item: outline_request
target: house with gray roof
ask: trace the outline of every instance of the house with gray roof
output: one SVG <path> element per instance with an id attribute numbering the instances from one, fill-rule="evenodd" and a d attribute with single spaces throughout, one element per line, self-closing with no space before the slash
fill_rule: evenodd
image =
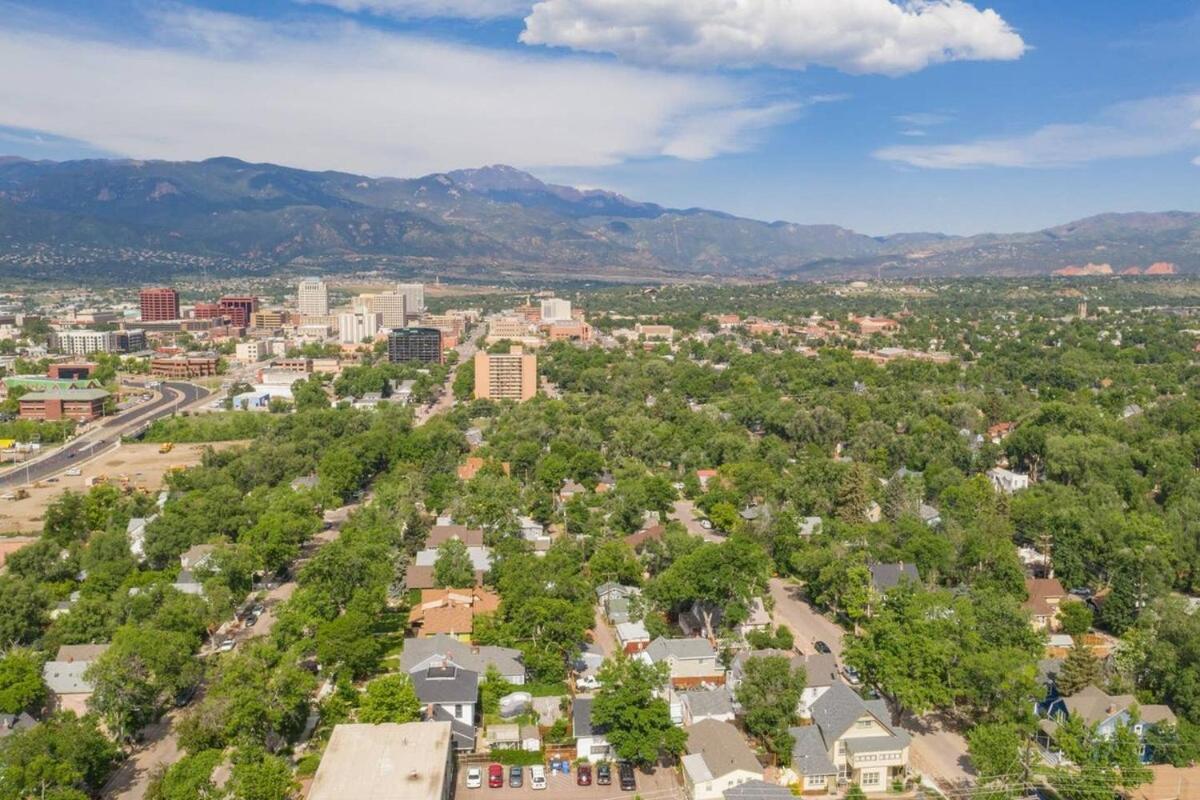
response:
<path id="1" fill-rule="evenodd" d="M 489 667 L 494 667 L 510 684 L 523 685 L 527 680 L 521 652 L 513 648 L 471 645 L 446 634 L 438 634 L 429 637 L 405 639 L 400 662 L 401 670 L 411 675 L 416 671 L 441 662 L 447 662 L 485 677 Z"/>
<path id="2" fill-rule="evenodd" d="M 475 721 L 479 690 L 480 676 L 478 672 L 460 667 L 450 662 L 439 662 L 430 664 L 409 673 L 415 693 L 423 708 L 423 716 L 428 720 L 451 722 L 452 738 L 455 748 L 461 750 L 473 750 L 475 743 Z"/>
<path id="3" fill-rule="evenodd" d="M 1039 740 L 1043 747 L 1051 749 L 1060 724 L 1070 716 L 1077 716 L 1086 724 L 1093 727 L 1100 738 L 1108 739 L 1115 735 L 1118 729 L 1124 727 L 1129 728 L 1142 744 L 1141 758 L 1147 762 L 1152 754 L 1144 739 L 1148 731 L 1159 725 L 1176 725 L 1177 719 L 1171 708 L 1163 704 L 1139 704 L 1133 695 L 1111 695 L 1092 684 L 1072 695 L 1055 698 L 1048 703 L 1047 718 L 1039 721 Z"/>
<path id="4" fill-rule="evenodd" d="M 576 697 L 572 703 L 572 730 L 576 743 L 576 759 L 583 761 L 596 762 L 613 760 L 614 751 L 606 736 L 607 728 L 592 723 L 592 712 L 594 697 Z"/>
<path id="5" fill-rule="evenodd" d="M 19 714 L 0 714 L 0 740 L 14 733 L 22 731 L 32 727 L 37 724 L 35 719 L 26 712 L 22 712 Z"/>
<path id="6" fill-rule="evenodd" d="M 81 716 L 88 712 L 87 702 L 93 692 L 93 686 L 85 677 L 85 672 L 108 648 L 109 644 L 85 644 L 83 645 L 65 645 L 61 646 L 54 660 L 46 662 L 43 666 L 43 677 L 49 692 L 53 710 L 70 710 Z"/>
<path id="7" fill-rule="evenodd" d="M 743 736 L 737 728 L 727 722 L 712 720 L 705 720 L 684 729 L 687 734 L 687 752 L 681 759 L 685 790 L 689 800 L 721 800 L 724 791 L 751 781 L 762 781 L 764 770 Z"/>
<path id="8" fill-rule="evenodd" d="M 677 689 L 724 685 L 725 671 L 719 662 L 717 653 L 708 640 L 697 638 L 680 638 L 670 639 L 658 637 L 636 656 L 651 664 L 666 664 L 668 668 L 670 685 Z"/>
<path id="9" fill-rule="evenodd" d="M 910 735 L 892 723 L 884 700 L 865 701 L 842 682 L 836 680 L 810 708 L 812 725 L 790 728 L 794 740 L 791 770 L 805 792 L 823 792 L 836 787 L 839 781 L 857 782 L 868 795 L 887 792 L 893 780 L 906 778 L 908 771 Z"/>
<path id="10" fill-rule="evenodd" d="M 727 687 L 722 686 L 708 689 L 700 689 L 679 693 L 678 698 L 683 725 L 693 725 L 705 720 L 713 720 L 723 722 L 733 722 L 735 715 L 732 698 Z"/>
<path id="11" fill-rule="evenodd" d="M 724 790 L 723 795 L 724 800 L 795 800 L 790 787 L 759 780 L 750 780 Z"/>

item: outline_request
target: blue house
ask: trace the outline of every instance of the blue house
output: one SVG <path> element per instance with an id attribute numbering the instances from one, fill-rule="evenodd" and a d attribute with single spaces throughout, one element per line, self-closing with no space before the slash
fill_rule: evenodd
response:
<path id="1" fill-rule="evenodd" d="M 1150 761 L 1151 754 L 1144 742 L 1146 731 L 1158 725 L 1176 723 L 1176 717 L 1168 706 L 1160 704 L 1150 704 L 1140 705 L 1132 695 L 1110 695 L 1095 686 L 1091 685 L 1070 696 L 1053 698 L 1049 703 L 1046 717 L 1039 725 L 1039 743 L 1053 755 L 1057 754 L 1053 740 L 1059 723 L 1074 715 L 1095 729 L 1097 736 L 1108 739 L 1121 727 L 1130 727 L 1143 743 L 1142 757 L 1144 762 Z"/>

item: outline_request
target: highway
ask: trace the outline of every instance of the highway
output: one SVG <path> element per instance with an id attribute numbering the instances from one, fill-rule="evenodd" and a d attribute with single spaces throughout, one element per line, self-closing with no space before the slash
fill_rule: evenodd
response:
<path id="1" fill-rule="evenodd" d="M 201 400 L 211 394 L 208 390 L 193 384 L 182 382 L 163 382 L 160 387 L 160 397 L 115 416 L 101 420 L 88 432 L 43 456 L 36 457 L 27 464 L 22 464 L 0 474 L 0 489 L 10 488 L 37 481 L 66 469 L 74 464 L 117 447 L 121 438 L 136 433 L 154 421 Z"/>

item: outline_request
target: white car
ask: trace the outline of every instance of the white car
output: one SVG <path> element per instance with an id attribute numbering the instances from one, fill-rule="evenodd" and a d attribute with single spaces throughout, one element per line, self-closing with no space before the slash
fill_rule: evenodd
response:
<path id="1" fill-rule="evenodd" d="M 481 788 L 482 784 L 482 772 L 480 767 L 472 767 L 467 771 L 466 778 L 466 787 L 469 789 L 474 789 Z"/>
<path id="2" fill-rule="evenodd" d="M 218 652 L 225 653 L 232 651 L 235 647 L 236 643 L 234 639 L 230 638 L 225 638 L 220 644 L 218 648 Z"/>
<path id="3" fill-rule="evenodd" d="M 533 790 L 545 790 L 547 787 L 546 775 L 544 766 L 540 765 L 535 765 L 530 767 L 530 785 Z"/>
<path id="4" fill-rule="evenodd" d="M 578 677 L 576 681 L 576 688 L 582 690 L 593 690 L 598 689 L 601 685 L 595 675 L 591 674 L 586 674 Z"/>
<path id="5" fill-rule="evenodd" d="M 81 475 L 81 468 L 77 467 L 73 467 L 66 470 L 64 474 L 67 476 L 77 476 Z"/>
<path id="6" fill-rule="evenodd" d="M 713 526 L 712 522 L 707 519 L 702 519 L 698 522 L 702 528 L 706 530 L 712 530 Z"/>

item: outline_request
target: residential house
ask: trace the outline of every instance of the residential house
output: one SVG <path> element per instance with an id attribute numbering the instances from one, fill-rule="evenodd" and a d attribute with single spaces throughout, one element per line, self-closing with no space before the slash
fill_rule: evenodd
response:
<path id="1" fill-rule="evenodd" d="M 638 587 L 625 586 L 611 581 L 600 585 L 596 589 L 597 599 L 609 622 L 613 624 L 625 623 L 630 621 L 630 606 L 634 598 L 641 596 L 641 591 Z"/>
<path id="2" fill-rule="evenodd" d="M 194 570 L 203 568 L 207 566 L 216 549 L 216 545 L 206 544 L 202 544 L 191 547 L 180 555 L 180 565 L 183 570 Z"/>
<path id="3" fill-rule="evenodd" d="M 806 684 L 796 709 L 797 715 L 804 719 L 810 718 L 812 706 L 825 694 L 834 683 L 840 682 L 836 658 L 831 654 L 816 653 L 805 657 L 792 651 L 773 649 L 738 652 L 732 661 L 726 683 L 735 698 L 737 689 L 744 677 L 746 661 L 752 658 L 780 656 L 788 659 L 792 669 L 803 668 L 805 672 Z"/>
<path id="4" fill-rule="evenodd" d="M 1093 685 L 1091 685 L 1068 697 L 1058 697 L 1050 702 L 1047 717 L 1039 722 L 1039 743 L 1051 750 L 1058 724 L 1072 714 L 1094 728 L 1099 737 L 1110 738 L 1120 726 L 1130 726 L 1137 737 L 1144 742 L 1147 731 L 1159 725 L 1176 725 L 1176 716 L 1168 706 L 1161 704 L 1139 704 L 1133 695 L 1110 695 Z M 1147 762 L 1151 755 L 1149 747 L 1143 744 L 1142 759 Z"/>
<path id="5" fill-rule="evenodd" d="M 446 634 L 438 634 L 424 638 L 406 638 L 400 658 L 400 669 L 410 674 L 434 664 L 449 662 L 461 668 L 473 671 L 485 677 L 489 667 L 494 667 L 505 680 L 516 685 L 523 685 L 526 681 L 526 674 L 520 650 L 496 646 L 472 646 Z"/>
<path id="6" fill-rule="evenodd" d="M 587 491 L 586 487 L 576 481 L 569 479 L 564 479 L 563 483 L 556 495 L 556 503 L 560 511 L 574 497 L 582 494 Z"/>
<path id="7" fill-rule="evenodd" d="M 1061 604 L 1069 597 L 1058 578 L 1037 578 L 1027 577 L 1024 582 L 1028 598 L 1022 606 L 1030 615 L 1030 623 L 1035 630 L 1057 632 L 1061 626 L 1057 616 Z"/>
<path id="8" fill-rule="evenodd" d="M 0 740 L 16 732 L 20 732 L 28 729 L 37 724 L 36 720 L 26 712 L 22 712 L 19 714 L 9 714 L 11 713 L 0 714 Z"/>
<path id="9" fill-rule="evenodd" d="M 184 594 L 199 596 L 203 596 L 205 591 L 203 585 L 191 570 L 183 569 L 177 575 L 171 586 L 176 590 Z"/>
<path id="10" fill-rule="evenodd" d="M 492 555 L 490 548 L 483 545 L 483 531 L 452 524 L 438 524 L 431 529 L 427 537 L 425 547 L 417 553 L 406 570 L 405 582 L 408 589 L 422 589 L 435 588 L 434 571 L 438 555 L 438 548 L 443 544 L 452 540 L 462 541 L 465 546 L 475 572 L 475 586 L 482 586 L 484 576 L 491 567 Z"/>
<path id="11" fill-rule="evenodd" d="M 808 538 L 821 532 L 823 521 L 821 517 L 817 516 L 809 516 L 803 518 L 800 522 L 798 533 L 801 537 Z"/>
<path id="12" fill-rule="evenodd" d="M 1014 431 L 1016 427 L 1016 423 L 1009 421 L 1004 421 L 991 426 L 987 430 L 987 438 L 994 444 L 998 445 Z"/>
<path id="13" fill-rule="evenodd" d="M 43 678 L 49 692 L 53 710 L 70 710 L 81 716 L 88 712 L 88 701 L 93 691 L 93 685 L 83 676 L 86 671 L 108 648 L 109 644 L 83 644 L 81 645 L 64 645 L 60 647 L 54 660 L 46 662 L 43 666 Z"/>
<path id="14" fill-rule="evenodd" d="M 728 687 L 723 686 L 707 689 L 701 689 L 681 692 L 676 695 L 682 724 L 689 726 L 707 720 L 723 722 L 733 722 L 735 717 L 733 701 Z"/>
<path id="15" fill-rule="evenodd" d="M 542 740 L 538 726 L 527 724 L 505 723 L 488 726 L 486 733 L 486 746 L 488 750 L 520 750 L 528 752 L 536 752 L 542 749 Z"/>
<path id="16" fill-rule="evenodd" d="M 996 490 L 1007 494 L 1011 494 L 1029 487 L 1029 475 L 1014 472 L 1007 469 L 997 467 L 988 470 L 986 474 Z"/>
<path id="17" fill-rule="evenodd" d="M 641 552 L 649 542 L 654 541 L 661 542 L 665 534 L 665 526 L 656 522 L 645 525 L 638 531 L 625 537 L 625 543 L 636 552 Z"/>
<path id="18" fill-rule="evenodd" d="M 128 521 L 126 533 L 129 541 L 130 554 L 140 562 L 144 560 L 146 531 L 148 524 L 154 520 L 157 515 L 148 518 L 134 517 Z"/>
<path id="19" fill-rule="evenodd" d="M 882 700 L 865 701 L 843 683 L 835 682 L 811 708 L 812 725 L 790 728 L 794 740 L 791 768 L 805 793 L 824 793 L 836 787 L 839 781 L 857 782 L 866 793 L 882 793 L 888 790 L 892 781 L 907 776 L 910 737 L 905 731 L 890 724 L 886 702 Z"/>
<path id="20" fill-rule="evenodd" d="M 917 569 L 914 564 L 902 562 L 889 563 L 875 562 L 869 562 L 867 566 L 871 576 L 870 595 L 870 606 L 874 606 L 883 601 L 887 593 L 906 582 L 919 586 L 920 578 Z M 869 607 L 868 614 L 872 613 Z"/>
<path id="21" fill-rule="evenodd" d="M 590 762 L 609 761 L 614 758 L 614 751 L 606 736 L 607 728 L 593 725 L 591 717 L 594 699 L 590 697 L 576 697 L 572 703 L 572 716 L 573 736 L 576 742 L 576 759 Z"/>
<path id="22" fill-rule="evenodd" d="M 738 729 L 729 723 L 710 719 L 686 727 L 688 749 L 681 759 L 685 791 L 689 800 L 718 800 L 726 789 L 751 781 L 764 779 L 764 770 Z"/>
<path id="23" fill-rule="evenodd" d="M 683 638 L 669 639 L 660 637 L 650 642 L 637 656 L 652 664 L 667 664 L 670 686 L 679 689 L 723 685 L 725 681 L 725 670 L 719 663 L 716 651 L 708 640 L 697 638 Z"/>
<path id="24" fill-rule="evenodd" d="M 409 621 L 416 637 L 424 637 L 445 634 L 466 642 L 470 641 L 475 617 L 482 614 L 490 614 L 498 610 L 500 599 L 498 595 L 478 587 L 463 589 L 422 589 L 420 602 L 410 611 Z"/>
<path id="25" fill-rule="evenodd" d="M 759 780 L 752 780 L 727 788 L 723 793 L 724 800 L 795 800 L 790 787 Z"/>
<path id="26" fill-rule="evenodd" d="M 648 646 L 651 640 L 647 630 L 642 621 L 631 621 L 614 624 L 614 626 L 618 641 L 624 653 L 628 655 L 640 652 Z"/>
<path id="27" fill-rule="evenodd" d="M 704 615 L 705 610 L 711 610 L 713 630 L 719 629 L 724 616 L 723 608 L 710 606 L 695 601 L 690 608 L 680 613 L 678 620 L 681 629 L 687 637 L 705 636 Z M 771 626 L 771 619 L 761 598 L 754 598 L 751 602 L 747 618 L 734 626 L 730 632 L 743 639 L 754 630 L 769 630 Z"/>
<path id="28" fill-rule="evenodd" d="M 459 750 L 473 750 L 475 743 L 475 722 L 481 676 L 479 672 L 461 667 L 447 659 L 427 663 L 409 673 L 415 693 L 422 706 L 424 719 L 451 723 L 454 747 Z"/>
<path id="29" fill-rule="evenodd" d="M 935 507 L 923 502 L 918 505 L 918 516 L 928 527 L 936 527 L 940 525 L 942 521 L 939 510 Z"/>
<path id="30" fill-rule="evenodd" d="M 702 490 L 707 490 L 709 482 L 718 477 L 718 471 L 715 469 L 698 469 L 696 474 Z"/>
<path id="31" fill-rule="evenodd" d="M 535 555 L 545 556 L 552 544 L 553 540 L 542 524 L 527 516 L 518 516 L 518 523 L 523 539 L 532 545 Z"/>

